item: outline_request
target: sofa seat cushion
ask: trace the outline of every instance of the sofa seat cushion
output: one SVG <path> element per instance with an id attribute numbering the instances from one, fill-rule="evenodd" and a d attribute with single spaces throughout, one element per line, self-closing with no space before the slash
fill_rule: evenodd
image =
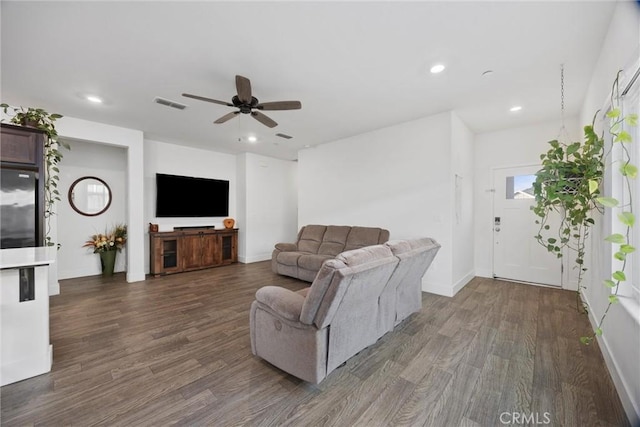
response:
<path id="1" fill-rule="evenodd" d="M 282 252 L 277 255 L 277 262 L 283 265 L 290 266 L 298 266 L 298 260 L 303 254 L 299 252 Z"/>
<path id="2" fill-rule="evenodd" d="M 308 270 L 318 271 L 326 260 L 333 258 L 333 257 L 329 255 L 303 254 L 298 258 L 298 267 Z"/>

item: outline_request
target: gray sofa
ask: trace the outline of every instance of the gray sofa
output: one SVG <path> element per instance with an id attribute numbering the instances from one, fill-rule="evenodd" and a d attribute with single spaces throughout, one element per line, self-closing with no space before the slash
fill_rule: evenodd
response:
<path id="1" fill-rule="evenodd" d="M 381 336 L 390 331 L 408 315 L 421 309 L 421 279 L 440 248 L 439 244 L 431 239 L 419 239 L 410 241 L 396 241 L 383 245 L 375 245 L 344 252 L 324 263 L 309 288 L 296 292 L 275 286 L 266 286 L 258 290 L 250 311 L 250 328 L 252 352 L 273 365 L 303 380 L 317 384 L 336 368 L 358 352 L 377 341 Z"/>
<path id="2" fill-rule="evenodd" d="M 333 258 L 342 252 L 367 246 L 385 243 L 389 238 L 389 231 L 381 228 L 326 225 L 306 225 L 299 230 L 296 243 L 277 243 L 272 254 L 272 269 L 275 273 L 300 279 L 311 283 L 325 261 Z"/>

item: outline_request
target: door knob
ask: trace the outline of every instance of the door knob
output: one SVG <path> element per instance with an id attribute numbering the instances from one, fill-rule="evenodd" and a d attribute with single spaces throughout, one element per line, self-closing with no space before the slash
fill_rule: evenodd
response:
<path id="1" fill-rule="evenodd" d="M 501 231 L 500 230 L 500 227 L 496 227 L 493 229 L 497 232 Z"/>

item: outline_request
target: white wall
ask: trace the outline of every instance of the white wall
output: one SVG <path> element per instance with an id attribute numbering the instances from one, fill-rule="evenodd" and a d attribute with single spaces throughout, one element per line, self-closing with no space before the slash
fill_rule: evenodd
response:
<path id="1" fill-rule="evenodd" d="M 474 239 L 474 208 L 473 204 L 474 174 L 474 136 L 457 114 L 451 113 L 451 122 L 452 180 L 453 208 L 452 212 L 453 240 L 452 281 L 455 294 L 475 276 L 474 257 L 474 247 L 472 243 Z"/>
<path id="2" fill-rule="evenodd" d="M 540 164 L 540 155 L 549 149 L 548 141 L 558 138 L 560 129 L 562 125 L 561 121 L 551 121 L 528 126 L 478 134 L 475 138 L 475 174 L 474 197 L 475 219 L 475 272 L 477 276 L 486 277 L 492 277 L 493 221 L 493 169 L 502 167 L 536 165 Z M 565 126 L 570 140 L 578 140 L 580 127 L 574 117 L 566 120 Z"/>
<path id="3" fill-rule="evenodd" d="M 149 140 L 144 140 L 144 146 L 144 218 L 145 228 L 143 233 L 145 240 L 145 271 L 149 273 L 149 256 L 148 223 L 158 223 L 160 231 L 170 231 L 177 226 L 183 226 L 214 225 L 218 228 L 223 228 L 222 222 L 226 217 L 188 218 L 156 218 L 155 213 L 156 187 L 155 180 L 156 173 L 160 173 L 196 177 L 229 180 L 229 217 L 236 219 L 236 155 L 226 154 Z M 244 227 L 241 221 L 236 221 L 236 227 Z"/>
<path id="4" fill-rule="evenodd" d="M 127 261 L 127 282 L 141 281 L 145 279 L 144 261 L 143 202 L 143 135 L 141 131 L 97 123 L 66 116 L 58 121 L 56 127 L 61 139 L 70 139 L 91 142 L 124 148 L 126 152 L 126 223 L 128 227 L 128 238 L 126 255 Z M 54 281 L 57 286 L 57 264 L 53 264 L 56 268 L 50 270 L 50 290 Z M 58 237 L 57 226 L 58 216 L 54 216 L 53 226 L 56 231 L 53 236 L 54 240 Z"/>
<path id="5" fill-rule="evenodd" d="M 126 150 L 120 147 L 111 146 L 81 141 L 69 141 L 71 151 L 64 150 L 60 168 L 58 188 L 62 198 L 57 207 L 58 241 L 61 245 L 58 255 L 58 278 L 61 279 L 97 275 L 101 273 L 99 256 L 93 253 L 91 249 L 82 247 L 91 235 L 111 230 L 118 223 L 126 223 Z M 67 197 L 69 189 L 75 180 L 85 176 L 95 176 L 105 181 L 112 191 L 112 202 L 106 212 L 97 216 L 83 216 L 72 209 Z M 126 248 L 117 255 L 115 271 L 125 271 L 126 267 Z"/>
<path id="6" fill-rule="evenodd" d="M 453 253 L 452 223 L 453 199 L 453 175 L 451 165 L 451 112 L 432 116 L 344 139 L 299 152 L 298 224 L 326 224 L 372 226 L 390 229 L 391 239 L 433 237 L 443 246 L 423 280 L 423 290 L 453 295 L 452 259 Z"/>
<path id="7" fill-rule="evenodd" d="M 237 205 L 243 205 L 243 213 L 239 215 L 243 224 L 241 240 L 242 244 L 239 253 L 239 261 L 246 263 L 269 260 L 275 243 L 294 241 L 297 234 L 297 163 L 248 153 L 238 155 L 238 176 L 238 181 L 243 181 L 244 187 L 241 191 L 245 198 Z"/>
<path id="8" fill-rule="evenodd" d="M 640 424 L 640 328 L 638 308 L 628 308 L 621 304 L 613 305 L 607 316 L 603 329 L 604 335 L 598 338 L 605 360 L 632 425 Z M 605 106 L 617 71 L 637 62 L 640 50 L 640 11 L 636 2 L 619 2 L 616 8 L 583 104 L 581 116 L 583 122 L 590 122 L 595 112 Z M 590 251 L 592 268 L 588 272 L 585 282 L 587 288 L 583 294 L 590 307 L 590 318 L 594 326 L 601 317 L 607 305 L 608 289 L 600 284 L 611 272 L 610 246 L 602 241 L 608 227 L 605 223 L 605 227 L 595 227 L 592 234 Z M 640 208 L 636 200 L 636 215 Z"/>

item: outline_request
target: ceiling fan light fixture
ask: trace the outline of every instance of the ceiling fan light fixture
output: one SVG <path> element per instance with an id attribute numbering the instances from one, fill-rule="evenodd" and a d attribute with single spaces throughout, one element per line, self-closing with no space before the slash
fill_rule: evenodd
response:
<path id="1" fill-rule="evenodd" d="M 515 105 L 517 106 L 514 106 L 510 108 L 510 112 L 516 112 L 521 111 L 523 107 L 519 105 Z"/>
<path id="2" fill-rule="evenodd" d="M 256 143 L 257 141 L 257 137 L 253 135 L 251 135 L 247 137 L 247 141 L 250 143 Z"/>
<path id="3" fill-rule="evenodd" d="M 440 73 L 445 70 L 446 67 L 442 64 L 435 64 L 437 65 L 433 65 L 430 69 L 430 71 L 432 74 L 436 74 Z"/>

